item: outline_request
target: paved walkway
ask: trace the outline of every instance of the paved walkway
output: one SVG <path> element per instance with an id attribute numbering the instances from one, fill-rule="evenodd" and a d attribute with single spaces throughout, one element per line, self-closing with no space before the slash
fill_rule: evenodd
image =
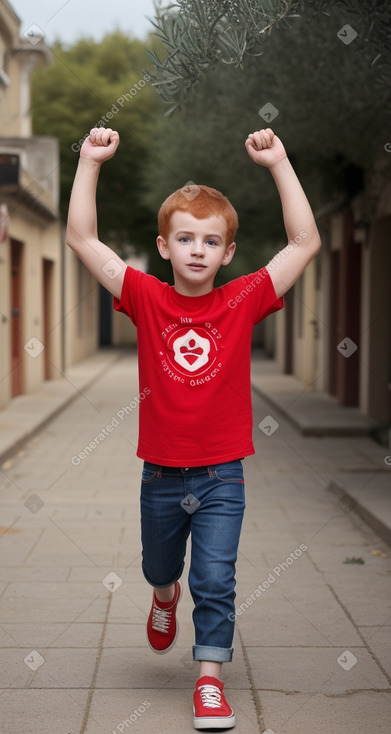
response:
<path id="1" fill-rule="evenodd" d="M 17 732 L 39 734 L 108 734 L 133 731 L 143 734 L 192 732 L 191 697 L 199 666 L 190 659 L 193 640 L 191 601 L 187 583 L 179 610 L 180 633 L 176 647 L 167 656 L 154 656 L 145 642 L 144 630 L 151 594 L 140 569 L 139 511 L 138 502 L 141 461 L 135 455 L 137 416 L 134 399 L 138 394 L 136 360 L 125 354 L 104 372 L 74 400 L 16 453 L 4 460 L 0 476 L 1 515 L 0 638 L 2 666 L 0 682 L 0 730 L 6 734 Z M 236 734 L 369 734 L 388 734 L 391 717 L 391 551 L 360 517 L 346 495 L 331 490 L 348 478 L 356 491 L 373 490 L 386 475 L 385 450 L 366 437 L 315 437 L 302 435 L 287 418 L 258 393 L 254 393 L 254 438 L 257 454 L 245 460 L 247 505 L 237 569 L 237 620 L 234 661 L 223 669 L 227 697 L 236 710 Z"/>

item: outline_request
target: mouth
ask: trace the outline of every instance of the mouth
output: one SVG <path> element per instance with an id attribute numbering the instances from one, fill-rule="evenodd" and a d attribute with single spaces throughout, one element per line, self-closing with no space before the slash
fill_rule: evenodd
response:
<path id="1" fill-rule="evenodd" d="M 202 270 L 206 268 L 206 265 L 205 265 L 198 263 L 190 263 L 186 266 L 191 270 L 197 272 Z"/>

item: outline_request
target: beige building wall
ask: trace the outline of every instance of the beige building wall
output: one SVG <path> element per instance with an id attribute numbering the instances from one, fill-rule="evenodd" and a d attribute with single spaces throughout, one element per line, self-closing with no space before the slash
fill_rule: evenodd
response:
<path id="1" fill-rule="evenodd" d="M 316 285 L 316 264 L 314 259 L 308 266 L 293 288 L 294 312 L 293 366 L 293 373 L 306 387 L 314 384 L 316 378 L 318 356 L 317 333 L 318 309 Z"/>
<path id="2" fill-rule="evenodd" d="M 11 393 L 11 332 L 10 315 L 11 293 L 11 283 L 9 275 L 11 271 L 11 263 L 9 239 L 5 237 L 3 227 L 5 227 L 8 220 L 6 206 L 2 204 L 3 215 L 2 222 L 2 234 L 0 244 L 0 409 L 6 405 L 9 401 Z"/>
<path id="3" fill-rule="evenodd" d="M 112 315 L 112 345 L 115 347 L 134 347 L 137 343 L 137 329 L 126 315 L 113 310 Z M 147 271 L 148 261 L 147 257 L 137 256 L 126 258 L 125 263 L 137 270 Z"/>
<path id="4" fill-rule="evenodd" d="M 58 377 L 61 373 L 61 332 L 59 327 L 61 320 L 60 299 L 53 296 L 60 293 L 60 229 L 58 220 L 48 226 L 21 207 L 10 219 L 8 235 L 5 241 L 1 243 L 0 302 L 2 316 L 1 331 L 1 352 L 0 407 L 5 407 L 12 397 L 12 373 L 13 367 L 11 351 L 11 256 L 12 240 L 21 243 L 22 252 L 20 285 L 21 305 L 17 328 L 19 333 L 20 351 L 21 392 L 30 393 L 38 390 L 46 375 L 49 379 Z M 49 296 L 50 289 L 53 295 L 49 303 L 44 304 L 44 259 L 50 264 L 50 282 L 46 291 Z M 45 330 L 45 307 L 48 323 Z M 45 361 L 47 365 L 45 374 Z"/>
<path id="5" fill-rule="evenodd" d="M 377 220 L 372 229 L 366 250 L 365 259 L 367 271 L 364 267 L 366 316 L 363 326 L 362 361 L 361 359 L 360 406 L 366 413 L 382 422 L 388 422 L 390 409 L 389 402 L 390 398 L 388 385 L 391 381 L 390 377 L 391 363 L 391 214 Z"/>
<path id="6" fill-rule="evenodd" d="M 64 271 L 65 275 L 64 294 L 65 311 L 63 324 L 64 328 L 65 368 L 69 367 L 88 357 L 96 351 L 99 345 L 99 284 L 69 247 L 65 245 L 64 262 Z"/>
<path id="7" fill-rule="evenodd" d="M 30 109 L 30 73 L 38 66 L 44 66 L 51 62 L 51 53 L 49 49 L 43 42 L 33 38 L 29 40 L 19 37 L 20 27 L 20 20 L 9 2 L 2 0 L 0 6 L 0 135 L 4 137 L 18 136 L 23 137 L 31 137 L 32 131 Z"/>
<path id="8" fill-rule="evenodd" d="M 33 68 L 50 63 L 51 53 L 40 38 L 20 38 L 20 20 L 7 0 L 2 0 L 0 7 L 0 156 L 0 298 L 1 318 L 0 369 L 0 408 L 5 407 L 14 395 L 33 392 L 39 389 L 45 379 L 52 379 L 60 376 L 62 368 L 61 317 L 61 231 L 58 209 L 59 187 L 59 148 L 57 138 L 31 136 L 30 97 L 30 75 Z M 14 306 L 16 289 L 19 293 L 18 308 Z M 15 252 L 21 253 L 15 261 Z M 17 268 L 11 265 L 17 261 Z"/>

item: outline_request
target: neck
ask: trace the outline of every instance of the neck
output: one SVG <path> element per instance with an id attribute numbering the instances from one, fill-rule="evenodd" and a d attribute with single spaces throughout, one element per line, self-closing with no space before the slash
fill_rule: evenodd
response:
<path id="1" fill-rule="evenodd" d="M 199 284 L 197 283 L 190 283 L 174 277 L 174 286 L 177 293 L 181 295 L 192 297 L 197 297 L 205 295 L 212 292 L 213 288 L 213 280 L 208 280 L 207 282 Z"/>

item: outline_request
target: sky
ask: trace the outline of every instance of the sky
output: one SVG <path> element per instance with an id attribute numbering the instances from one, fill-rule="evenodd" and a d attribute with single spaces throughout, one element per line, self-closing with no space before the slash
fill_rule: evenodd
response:
<path id="1" fill-rule="evenodd" d="M 143 39 L 153 27 L 146 16 L 154 17 L 154 0 L 88 0 L 8 0 L 21 21 L 21 35 L 31 26 L 38 26 L 44 32 L 44 40 L 50 45 L 57 38 L 67 44 L 72 44 L 81 37 L 91 36 L 98 41 L 106 34 L 118 28 L 134 37 Z"/>

